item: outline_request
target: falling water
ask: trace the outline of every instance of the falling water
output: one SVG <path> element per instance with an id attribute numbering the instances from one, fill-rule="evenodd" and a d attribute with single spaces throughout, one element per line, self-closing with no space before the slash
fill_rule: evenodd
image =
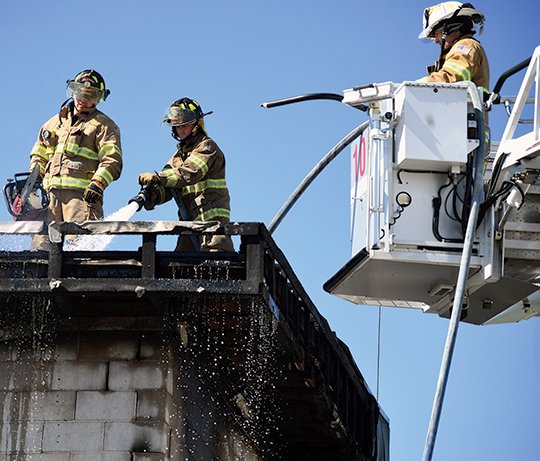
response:
<path id="1" fill-rule="evenodd" d="M 229 295 L 217 296 L 203 295 L 181 299 L 177 297 L 165 311 L 163 317 L 163 327 L 162 360 L 171 367 L 170 359 L 176 355 L 179 360 L 176 375 L 172 382 L 173 394 L 181 398 L 172 406 L 171 417 L 180 418 L 174 430 L 175 437 L 183 448 L 186 460 L 195 460 L 200 453 L 212 452 L 218 446 L 224 447 L 231 459 L 279 459 L 279 448 L 275 443 L 279 412 L 274 394 L 274 383 L 280 374 L 280 368 L 277 364 L 276 326 L 273 317 L 264 302 L 255 301 L 249 302 Z M 203 275 L 212 278 L 211 272 Z M 170 354 L 171 349 L 178 352 Z"/>
<path id="2" fill-rule="evenodd" d="M 65 249 L 67 251 L 101 251 L 107 248 L 113 239 L 115 235 L 102 234 L 104 235 L 97 235 L 93 236 L 81 235 L 71 240 L 66 240 Z M 137 202 L 132 202 L 113 213 L 105 217 L 102 221 L 128 221 L 137 211 L 139 206 Z"/>
<path id="3" fill-rule="evenodd" d="M 0 403 L 0 414 L 2 429 L 0 436 L 0 453 L 12 453 L 10 459 L 22 459 L 22 452 L 38 452 L 41 433 L 41 424 L 35 422 L 42 420 L 45 404 L 45 391 L 50 384 L 51 370 L 47 357 L 51 357 L 51 352 L 54 347 L 53 326 L 55 322 L 50 309 L 50 301 L 36 296 L 10 299 L 10 303 L 18 305 L 16 310 L 5 312 L 0 322 L 1 335 L 0 340 L 0 355 L 3 359 L 4 384 L 4 399 Z"/>

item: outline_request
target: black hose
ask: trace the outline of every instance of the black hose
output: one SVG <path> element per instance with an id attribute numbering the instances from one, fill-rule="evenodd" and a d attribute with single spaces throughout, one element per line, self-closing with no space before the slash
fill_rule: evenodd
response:
<path id="1" fill-rule="evenodd" d="M 493 93 L 499 94 L 502 87 L 506 80 L 511 76 L 515 74 L 528 66 L 533 56 L 531 56 L 520 63 L 514 66 L 502 74 L 497 81 L 493 89 Z"/>
<path id="2" fill-rule="evenodd" d="M 339 102 L 343 102 L 343 95 L 332 93 L 312 93 L 276 100 L 262 103 L 260 107 L 269 108 L 276 107 L 305 101 L 314 100 L 334 100 Z M 365 112 L 369 108 L 363 104 L 354 107 Z"/>
<path id="3" fill-rule="evenodd" d="M 276 100 L 267 102 L 261 104 L 261 107 L 268 108 L 276 107 L 310 100 L 334 100 L 342 102 L 343 96 L 338 94 L 330 93 L 313 93 Z"/>
<path id="4" fill-rule="evenodd" d="M 329 163 L 352 142 L 370 125 L 368 120 L 357 127 L 347 135 L 326 154 L 308 174 L 297 187 L 282 206 L 271 222 L 268 227 L 268 231 L 272 234 L 289 211 L 307 188 Z"/>
<path id="5" fill-rule="evenodd" d="M 463 243 L 463 240 L 461 239 L 446 238 L 441 236 L 439 232 L 439 221 L 441 202 L 441 197 L 434 197 L 432 200 L 433 211 L 432 224 L 432 232 L 435 238 L 439 241 L 445 243 Z"/>
<path id="6" fill-rule="evenodd" d="M 504 162 L 509 155 L 509 153 L 502 153 L 497 159 L 496 163 L 493 167 L 491 176 L 489 184 L 489 187 L 487 195 L 489 197 L 493 192 L 496 184 L 499 178 Z"/>

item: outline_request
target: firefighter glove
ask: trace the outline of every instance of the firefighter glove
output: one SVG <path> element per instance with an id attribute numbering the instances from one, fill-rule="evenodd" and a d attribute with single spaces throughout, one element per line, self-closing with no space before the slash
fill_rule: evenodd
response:
<path id="1" fill-rule="evenodd" d="M 155 172 L 151 173 L 149 172 L 145 172 L 147 173 L 141 173 L 138 178 L 138 181 L 140 185 L 159 185 L 161 184 L 161 180 L 160 176 L 156 173 Z"/>
<path id="2" fill-rule="evenodd" d="M 102 200 L 103 194 L 103 190 L 97 183 L 93 181 L 87 187 L 84 192 L 83 197 L 84 201 L 90 204 L 97 202 Z"/>

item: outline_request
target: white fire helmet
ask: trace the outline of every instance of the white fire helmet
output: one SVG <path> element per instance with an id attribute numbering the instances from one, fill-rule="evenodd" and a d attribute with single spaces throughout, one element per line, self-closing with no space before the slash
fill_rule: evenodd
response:
<path id="1" fill-rule="evenodd" d="M 450 23 L 463 21 L 464 18 L 469 18 L 472 23 L 473 33 L 481 33 L 483 28 L 485 18 L 483 14 L 477 10 L 469 3 L 462 4 L 461 2 L 453 1 L 448 1 L 429 7 L 424 10 L 423 23 L 423 29 L 417 38 L 424 39 L 435 39 L 435 34 L 446 22 Z"/>

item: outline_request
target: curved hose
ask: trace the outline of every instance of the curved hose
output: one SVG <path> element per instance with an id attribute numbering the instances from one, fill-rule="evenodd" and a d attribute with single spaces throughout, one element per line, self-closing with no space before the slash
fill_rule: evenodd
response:
<path id="1" fill-rule="evenodd" d="M 486 104 L 487 109 L 490 110 L 494 104 L 499 104 L 501 100 L 500 97 L 500 92 L 504 83 L 505 83 L 508 78 L 520 71 L 528 66 L 532 58 L 532 56 L 509 69 L 502 74 L 497 81 L 489 98 Z"/>
<path id="2" fill-rule="evenodd" d="M 282 99 L 266 102 L 261 104 L 261 107 L 268 108 L 276 107 L 295 103 L 304 101 L 313 100 L 320 100 L 322 99 L 335 100 L 342 103 L 343 96 L 339 94 L 331 93 L 310 93 L 312 94 L 301 95 Z"/>
<path id="3" fill-rule="evenodd" d="M 272 234 L 292 207 L 311 183 L 330 162 L 368 127 L 370 121 L 366 121 L 352 131 L 330 150 L 309 173 L 290 196 L 275 216 L 268 227 L 268 231 Z"/>
<path id="4" fill-rule="evenodd" d="M 269 108 L 276 107 L 284 105 L 292 104 L 305 101 L 314 100 L 334 100 L 339 102 L 343 102 L 343 95 L 332 93 L 312 93 L 308 94 L 302 95 L 276 100 L 262 103 L 260 107 Z M 365 105 L 361 104 L 353 107 L 365 112 L 369 108 Z"/>

